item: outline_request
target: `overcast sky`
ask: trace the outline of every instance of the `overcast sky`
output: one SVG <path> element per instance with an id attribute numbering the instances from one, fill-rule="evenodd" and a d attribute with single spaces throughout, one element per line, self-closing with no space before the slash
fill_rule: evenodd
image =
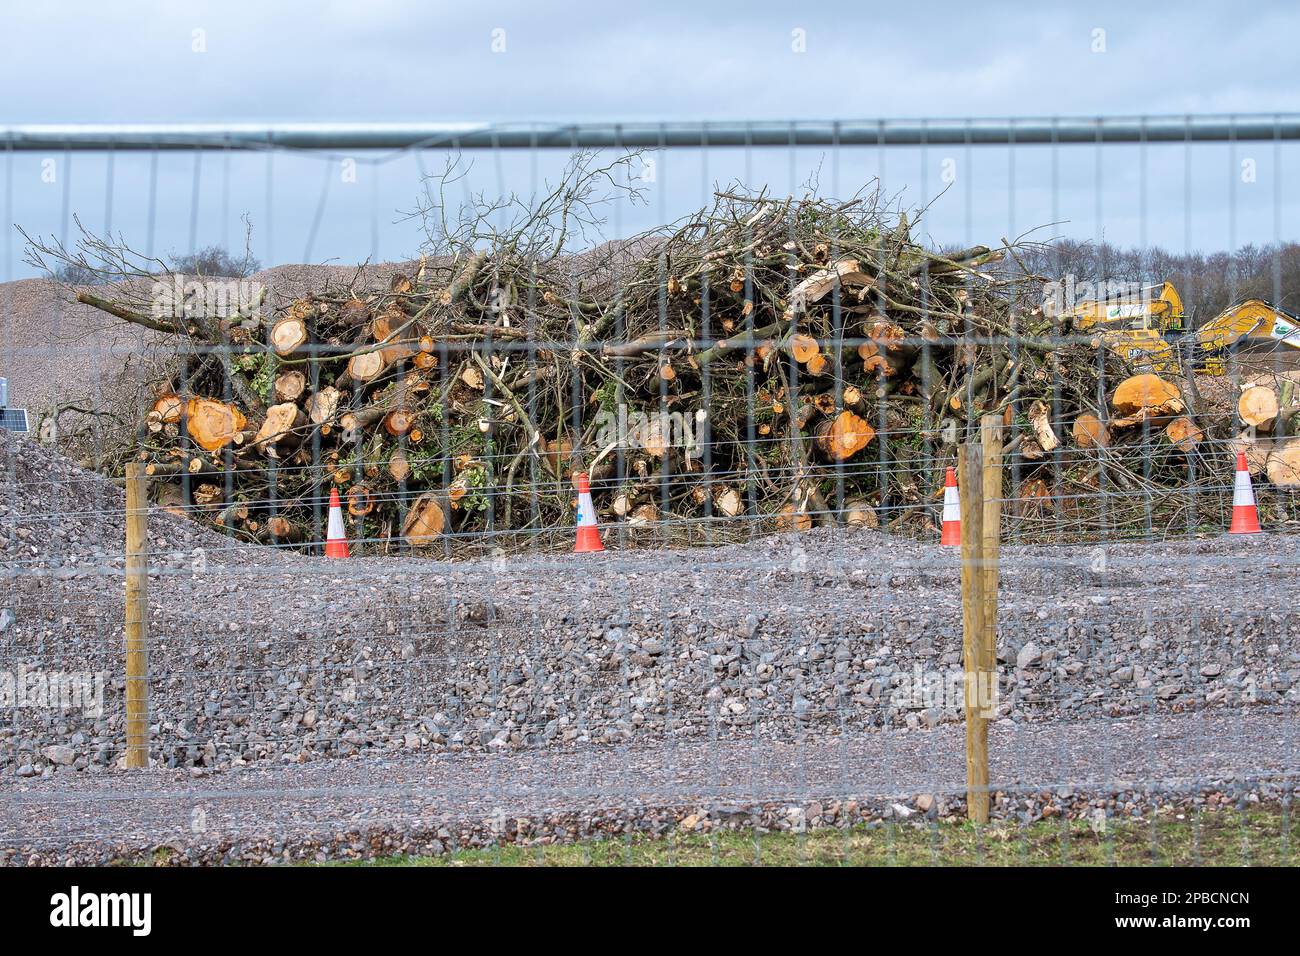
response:
<path id="1" fill-rule="evenodd" d="M 571 121 L 1180 114 L 1286 112 L 1300 102 L 1294 42 L 1300 30 L 1297 5 L 1285 3 L 1148 5 L 1135 3 L 1046 4 L 946 3 L 824 5 L 760 2 L 557 3 L 303 2 L 11 3 L 5 7 L 0 123 L 264 121 Z M 1060 218 L 1052 233 L 1205 249 L 1295 237 L 1300 151 L 1289 145 L 1193 146 L 1190 162 L 1181 146 L 1113 147 L 1061 147 L 1054 161 L 1047 148 L 843 149 L 833 164 L 826 149 L 682 152 L 665 156 L 646 210 L 621 209 L 610 233 L 634 231 L 698 203 L 714 183 L 742 178 L 786 192 L 820 167 L 821 188 L 847 194 L 875 175 L 915 204 L 934 198 L 945 159 L 957 176 L 927 222 L 935 241 L 991 240 Z M 280 154 L 269 168 L 265 157 L 208 155 L 127 156 L 15 154 L 5 165 L 9 217 L 32 231 L 61 234 L 75 212 L 94 230 L 107 225 L 160 254 L 238 238 L 244 212 L 254 224 L 254 253 L 265 262 L 406 257 L 418 248 L 419 235 L 395 213 L 411 206 L 419 186 L 419 165 L 408 155 L 375 168 L 363 163 L 356 183 L 336 176 L 336 160 Z M 525 192 L 564 158 L 478 155 L 472 187 Z M 29 275 L 13 240 L 3 251 L 9 276 Z M 158 206 L 152 230 L 146 212 L 154 176 Z"/>

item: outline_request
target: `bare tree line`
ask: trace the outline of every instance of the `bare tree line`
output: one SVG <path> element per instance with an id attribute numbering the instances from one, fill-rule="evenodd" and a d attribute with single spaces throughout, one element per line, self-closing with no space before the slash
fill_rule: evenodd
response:
<path id="1" fill-rule="evenodd" d="M 1110 244 L 1063 239 L 1029 249 L 1024 265 L 1032 273 L 1059 278 L 1072 274 L 1078 280 L 1150 284 L 1169 281 L 1179 290 L 1191 328 L 1212 318 L 1232 304 L 1250 298 L 1260 298 L 1293 312 L 1300 312 L 1300 243 L 1290 242 L 1261 245 L 1247 244 L 1234 252 L 1173 253 L 1159 247 L 1123 248 Z"/>

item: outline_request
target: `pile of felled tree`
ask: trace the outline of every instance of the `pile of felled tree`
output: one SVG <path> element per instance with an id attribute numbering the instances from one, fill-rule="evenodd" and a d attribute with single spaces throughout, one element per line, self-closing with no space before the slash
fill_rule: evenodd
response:
<path id="1" fill-rule="evenodd" d="M 1065 494 L 1061 474 L 1079 488 L 1094 485 L 1101 450 L 1160 437 L 1163 482 L 1176 483 L 1203 433 L 1175 386 L 1126 383 L 1135 370 L 1088 342 L 1062 337 L 1041 309 L 1041 282 L 1018 267 L 1015 244 L 939 252 L 915 240 L 908 215 L 867 196 L 845 202 L 724 192 L 682 225 L 571 256 L 563 188 L 509 229 L 485 228 L 483 216 L 444 234 L 428 256 L 380 288 L 335 287 L 283 302 L 260 300 L 217 316 L 195 308 L 160 318 L 141 301 L 81 289 L 79 301 L 171 334 L 185 360 L 180 372 L 158 382 L 137 441 L 119 455 L 145 461 L 159 501 L 201 516 L 244 540 L 301 546 L 321 541 L 323 505 L 332 487 L 340 492 L 355 537 L 416 549 L 475 533 L 526 534 L 573 524 L 572 472 L 589 471 L 600 521 L 669 529 L 704 521 L 715 527 L 798 529 L 828 522 L 915 531 L 932 526 L 944 467 L 982 414 L 1000 413 L 1009 427 L 1008 460 L 1020 483 L 1009 493 L 1047 503 Z M 1133 463 L 1107 453 L 1101 466 L 1135 474 Z M 86 256 L 42 246 L 41 251 L 81 263 Z M 1099 402 L 1100 376 L 1120 389 Z"/>

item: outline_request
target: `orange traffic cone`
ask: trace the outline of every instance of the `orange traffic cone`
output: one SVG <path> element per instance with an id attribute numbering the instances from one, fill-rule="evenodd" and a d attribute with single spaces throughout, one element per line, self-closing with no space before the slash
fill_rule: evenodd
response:
<path id="1" fill-rule="evenodd" d="M 339 496 L 337 488 L 331 488 L 328 517 L 327 538 L 325 546 L 325 556 L 331 558 L 349 558 L 349 548 L 344 528 Z"/>
<path id="2" fill-rule="evenodd" d="M 604 551 L 598 529 L 594 505 L 591 497 L 588 473 L 578 472 L 574 477 L 579 497 L 579 503 L 576 517 L 577 527 L 575 553 Z"/>
<path id="3" fill-rule="evenodd" d="M 1229 530 L 1229 534 L 1248 534 L 1261 532 L 1253 489 L 1245 453 L 1238 452 L 1234 488 L 1232 522 Z"/>
<path id="4" fill-rule="evenodd" d="M 961 546 L 960 502 L 955 472 L 952 467 L 948 467 L 946 471 L 942 517 L 941 546 Z"/>

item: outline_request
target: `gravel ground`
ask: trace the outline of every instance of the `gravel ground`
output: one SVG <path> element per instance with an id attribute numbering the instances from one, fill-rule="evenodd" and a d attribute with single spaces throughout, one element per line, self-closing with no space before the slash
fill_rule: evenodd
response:
<path id="1" fill-rule="evenodd" d="M 0 679 L 73 672 L 103 674 L 102 712 L 30 698 L 0 711 L 0 826 L 11 860 L 102 860 L 173 842 L 193 861 L 353 855 L 543 838 L 692 826 L 835 824 L 919 810 L 916 794 L 937 794 L 933 812 L 951 813 L 961 781 L 959 559 L 953 552 L 872 532 L 822 530 L 706 550 L 618 551 L 450 562 L 418 557 L 329 560 L 230 546 L 228 540 L 166 513 L 151 515 L 151 771 L 119 771 L 123 731 L 121 490 L 33 444 L 0 433 L 0 561 L 6 584 L 0 628 Z M 1271 535 L 1096 547 L 1003 548 L 995 770 L 1009 793 L 996 812 L 1013 816 L 1095 809 L 1092 799 L 1125 813 L 1159 793 L 1182 799 L 1278 799 L 1281 786 L 1258 777 L 1297 769 L 1291 727 L 1300 690 L 1300 622 L 1290 609 L 1300 538 Z M 696 812 L 713 800 L 749 810 Z M 121 800 L 143 786 L 154 798 Z"/>
<path id="2" fill-rule="evenodd" d="M 154 770 L 104 776 L 78 775 L 0 785 L 0 861 L 16 864 L 97 863 L 143 858 L 182 863 L 276 862 L 366 857 L 396 853 L 440 853 L 459 848 L 727 828 L 770 830 L 892 821 L 911 824 L 963 815 L 964 737 L 959 726 L 933 730 L 806 738 L 790 743 L 732 740 L 530 750 L 506 754 L 427 754 L 323 762 L 312 765 L 201 771 Z M 1256 710 L 1243 714 L 1182 714 L 1103 721 L 1057 721 L 1022 726 L 1005 720 L 990 731 L 994 818 L 1023 823 L 1058 816 L 1137 816 L 1161 805 L 1244 806 L 1296 796 L 1297 734 L 1291 717 Z"/>
<path id="3" fill-rule="evenodd" d="M 453 562 L 412 557 L 354 559 L 345 564 L 262 549 L 231 550 L 226 539 L 163 513 L 152 518 L 151 657 L 154 760 L 165 765 L 210 767 L 398 751 L 495 750 L 713 735 L 789 740 L 813 727 L 841 731 L 932 727 L 960 719 L 959 565 L 953 552 L 872 532 L 812 532 L 708 550 L 638 551 Z M 1272 534 L 1249 540 L 1218 538 L 1169 544 L 1004 549 L 999 645 L 1000 715 L 1016 721 L 1295 704 L 1300 691 L 1300 629 L 1289 604 L 1300 539 Z M 103 673 L 103 714 L 47 707 L 16 707 L 0 731 L 0 772 L 22 776 L 109 770 L 119 761 L 122 732 L 120 491 L 27 442 L 5 439 L 0 452 L 10 484 L 0 499 L 13 617 L 0 628 L 0 651 L 15 670 Z M 49 477 L 66 490 L 52 508 Z"/>

